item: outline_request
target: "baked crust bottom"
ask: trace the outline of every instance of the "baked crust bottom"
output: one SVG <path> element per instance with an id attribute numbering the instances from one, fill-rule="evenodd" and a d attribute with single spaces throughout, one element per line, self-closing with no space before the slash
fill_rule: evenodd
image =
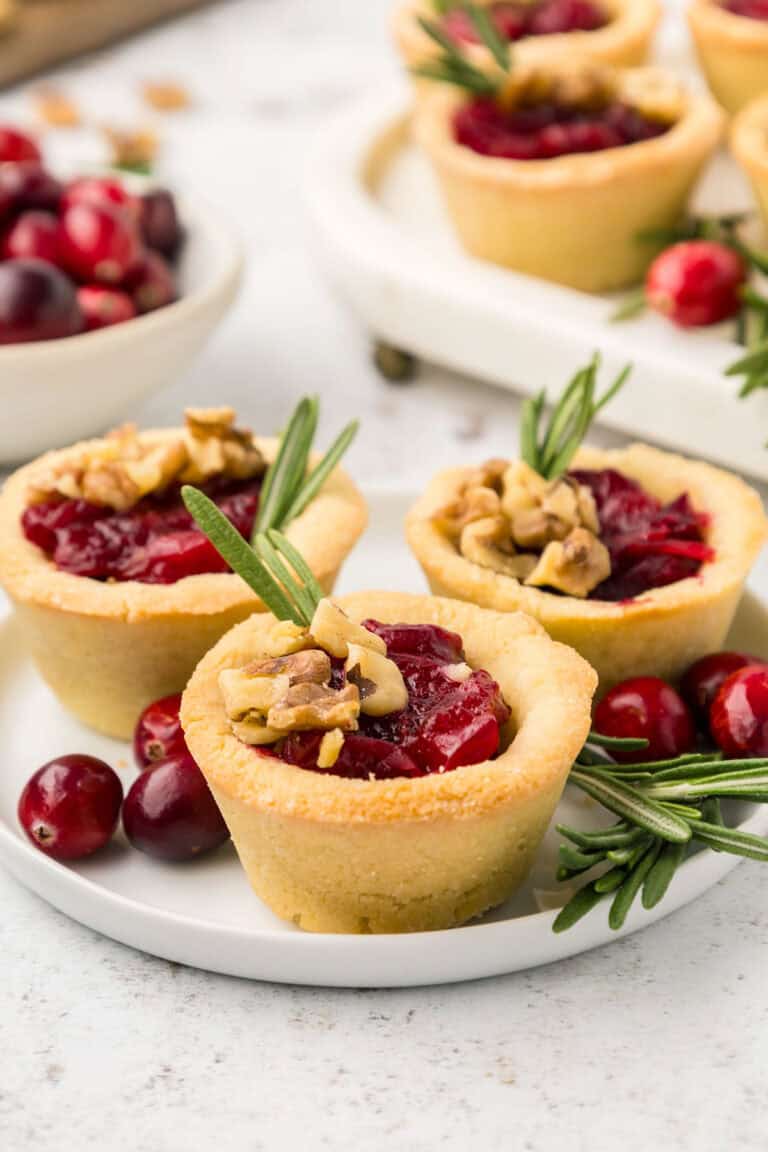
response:
<path id="1" fill-rule="evenodd" d="M 561 596 L 522 585 L 516 580 L 469 562 L 431 521 L 432 512 L 455 498 L 467 469 L 454 469 L 437 475 L 407 517 L 407 538 L 435 595 L 448 595 L 500 611 L 525 611 L 540 621 L 552 637 L 575 648 L 598 672 L 601 691 L 630 676 L 654 675 L 675 681 L 693 661 L 722 647 L 737 607 L 747 575 L 766 538 L 766 519 L 759 496 L 737 477 L 708 465 L 638 444 L 623 450 L 605 452 L 583 448 L 576 457 L 575 466 L 590 469 L 617 468 L 666 503 L 687 490 L 695 507 L 711 515 L 708 538 L 717 556 L 695 577 L 653 590 L 628 603 L 611 603 Z"/>
<path id="2" fill-rule="evenodd" d="M 279 916 L 307 930 L 332 933 L 399 932 L 441 929 L 463 923 L 507 899 L 526 877 L 561 794 L 570 768 L 589 730 L 591 700 L 596 681 L 593 671 L 572 651 L 551 641 L 537 623 L 522 614 L 501 615 L 452 601 L 384 592 L 357 594 L 338 601 L 355 621 L 372 615 L 385 622 L 435 623 L 461 633 L 470 665 L 486 668 L 497 680 L 512 711 L 509 747 L 495 760 L 417 779 L 351 780 L 300 769 L 241 744 L 229 730 L 218 687 L 218 671 L 252 661 L 271 624 L 269 616 L 253 617 L 233 630 L 201 661 L 182 700 L 182 720 L 189 747 L 202 769 L 231 832 L 238 855 L 255 892 Z"/>
<path id="3" fill-rule="evenodd" d="M 765 22 L 735 15 L 722 7 L 716 0 L 696 0 L 687 10 L 687 18 L 701 68 L 705 74 L 709 88 L 722 107 L 733 115 L 754 99 L 768 92 L 768 26 Z"/>
<path id="4" fill-rule="evenodd" d="M 183 689 L 200 659 L 226 631 L 255 612 L 265 612 L 264 605 L 236 574 L 223 573 L 188 577 L 170 585 L 96 581 L 62 572 L 34 545 L 25 539 L 19 522 L 31 480 L 80 446 L 43 456 L 10 476 L 0 497 L 0 579 L 19 616 L 24 638 L 39 671 L 62 704 L 87 726 L 114 738 L 129 739 L 142 708 L 157 699 Z M 306 511 L 288 528 L 288 535 L 304 554 L 324 590 L 330 593 L 343 562 L 367 523 L 366 503 L 346 472 L 338 468 Z M 275 454 L 276 441 L 256 439 L 268 460 Z M 157 439 L 174 434 L 162 430 L 141 435 Z"/>

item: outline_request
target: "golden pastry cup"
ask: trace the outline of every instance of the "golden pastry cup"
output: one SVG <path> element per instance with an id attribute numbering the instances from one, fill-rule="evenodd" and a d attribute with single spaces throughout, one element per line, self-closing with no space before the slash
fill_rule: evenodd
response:
<path id="1" fill-rule="evenodd" d="M 504 736 L 510 741 L 498 759 L 416 779 L 370 780 L 348 779 L 301 769 L 243 744 L 231 733 L 217 684 L 221 669 L 244 665 L 259 656 L 273 619 L 256 615 L 227 634 L 199 664 L 183 697 L 181 717 L 189 748 L 200 766 L 230 830 L 238 855 L 254 891 L 278 916 L 310 931 L 341 933 L 420 931 L 447 928 L 464 922 L 505 901 L 525 879 L 559 799 L 572 763 L 588 734 L 595 674 L 575 652 L 550 640 L 535 621 L 519 613 L 502 615 L 450 600 L 388 592 L 365 592 L 338 600 L 354 621 L 372 616 L 386 623 L 432 623 L 461 633 L 470 666 L 486 669 L 498 682 L 513 714 Z"/>
<path id="2" fill-rule="evenodd" d="M 661 4 L 656 0 L 601 0 L 601 5 L 611 16 L 609 23 L 596 30 L 526 37 L 510 45 L 516 61 L 533 63 L 577 55 L 590 60 L 621 67 L 637 66 L 647 61 L 662 12 Z M 430 0 L 404 0 L 393 10 L 392 33 L 399 52 L 406 66 L 411 69 L 434 60 L 439 53 L 438 47 L 419 25 L 417 16 L 439 19 L 435 6 Z M 490 68 L 493 62 L 488 51 L 481 44 L 461 44 L 461 51 L 471 62 L 484 69 Z M 492 0 L 482 0 L 486 5 Z"/>
<path id="3" fill-rule="evenodd" d="M 407 539 L 435 594 L 456 597 L 496 611 L 524 611 L 539 620 L 553 638 L 574 647 L 598 672 L 601 692 L 631 676 L 652 675 L 675 681 L 693 661 L 722 647 L 751 568 L 765 541 L 768 527 L 759 495 L 736 476 L 707 464 L 638 444 L 616 451 L 581 449 L 573 466 L 588 469 L 616 469 L 666 503 L 687 491 L 695 508 L 711 517 L 705 538 L 717 555 L 694 577 L 648 591 L 633 601 L 616 603 L 582 599 L 550 593 L 469 562 L 431 520 L 432 512 L 456 498 L 468 469 L 458 468 L 439 473 L 407 516 Z"/>
<path id="4" fill-rule="evenodd" d="M 730 139 L 733 154 L 745 171 L 753 187 L 763 219 L 766 230 L 768 231 L 768 91 L 764 96 L 754 101 L 742 110 L 733 122 Z"/>
<path id="5" fill-rule="evenodd" d="M 26 506 L 28 488 L 36 478 L 67 457 L 82 452 L 83 444 L 42 456 L 11 475 L 0 496 L 0 582 L 11 599 L 38 670 L 63 705 L 88 726 L 114 738 L 129 739 L 141 710 L 154 700 L 183 689 L 199 660 L 231 626 L 266 607 L 238 576 L 230 573 L 195 575 L 169 585 L 99 581 L 62 572 L 22 532 L 20 518 Z M 304 555 L 324 590 L 331 591 L 340 567 L 367 523 L 366 503 L 345 471 L 337 469 L 308 508 L 289 527 L 287 535 Z M 153 442 L 178 435 L 174 429 L 141 432 L 141 440 Z M 275 455 L 277 440 L 254 438 L 268 460 Z"/>
<path id="6" fill-rule="evenodd" d="M 700 65 L 706 77 L 709 88 L 720 104 L 730 113 L 736 113 L 753 99 L 768 91 L 768 22 L 740 16 L 727 10 L 716 0 L 693 0 L 687 10 L 687 19 Z"/>
<path id="7" fill-rule="evenodd" d="M 414 116 L 414 134 L 434 167 L 445 203 L 461 243 L 471 256 L 526 274 L 594 293 L 619 289 L 640 281 L 654 252 L 641 238 L 643 233 L 679 224 L 700 172 L 720 140 L 723 116 L 712 99 L 686 93 L 682 115 L 664 135 L 624 147 L 541 160 L 520 161 L 484 156 L 454 141 L 453 115 L 467 98 L 463 92 L 436 85 L 418 101 Z M 652 69 L 637 69 L 618 75 L 619 94 L 626 85 L 668 83 L 668 76 Z"/>

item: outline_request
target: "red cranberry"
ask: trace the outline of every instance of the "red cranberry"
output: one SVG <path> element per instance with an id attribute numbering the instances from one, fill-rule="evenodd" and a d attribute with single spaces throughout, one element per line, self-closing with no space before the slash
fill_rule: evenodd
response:
<path id="1" fill-rule="evenodd" d="M 386 644 L 388 655 L 403 654 L 418 656 L 429 656 L 447 663 L 456 663 L 464 660 L 463 642 L 461 636 L 435 625 L 411 625 L 405 624 L 387 625 L 372 619 L 363 620 L 363 627 L 380 637 Z"/>
<path id="2" fill-rule="evenodd" d="M 742 257 L 730 247 L 713 241 L 698 240 L 678 243 L 665 250 L 652 263 L 646 278 L 646 297 L 649 305 L 681 327 L 695 327 L 715 324 L 736 314 L 741 306 L 741 290 L 747 278 L 747 271 Z"/>
<path id="3" fill-rule="evenodd" d="M 606 22 L 601 10 L 588 0 L 546 0 L 534 8 L 531 17 L 529 30 L 531 35 L 561 34 L 576 31 L 589 31 L 602 27 Z"/>
<path id="4" fill-rule="evenodd" d="M 737 15 L 745 18 L 763 21 L 768 21 L 768 0 L 727 0 L 724 6 L 727 10 Z"/>
<path id="5" fill-rule="evenodd" d="M 734 672 L 747 665 L 761 663 L 757 659 L 738 652 L 724 651 L 705 656 L 689 667 L 680 682 L 680 692 L 699 722 L 706 730 L 708 726 L 710 707 L 721 685 Z"/>
<path id="6" fill-rule="evenodd" d="M 528 22 L 527 5 L 516 3 L 497 3 L 489 6 L 489 11 L 496 29 L 502 37 L 510 41 L 516 41 L 526 34 Z M 443 27 L 448 36 L 458 42 L 477 44 L 479 40 L 474 24 L 466 11 L 460 8 L 454 8 L 445 15 L 443 22 Z"/>
<path id="7" fill-rule="evenodd" d="M 61 219 L 61 253 L 63 265 L 78 279 L 87 282 L 93 281 L 115 284 L 121 281 L 140 258 L 140 246 L 137 231 L 126 214 L 107 207 L 86 203 L 75 203 L 64 210 Z"/>
<path id="8" fill-rule="evenodd" d="M 156 858 L 172 861 L 184 861 L 194 858 L 219 846 L 227 840 L 229 833 L 201 772 L 187 751 L 160 761 L 139 776 L 134 782 L 126 797 L 123 809 L 123 824 L 126 835 L 134 847 Z"/>
<path id="9" fill-rule="evenodd" d="M 69 279 L 53 265 L 37 260 L 11 260 L 0 264 L 0 344 L 7 344 L 52 339 L 74 335 L 82 330 L 83 321 L 74 287 Z"/>
<path id="10" fill-rule="evenodd" d="M 714 739 L 725 755 L 731 758 L 768 757 L 768 667 L 764 664 L 747 666 L 732 673 L 722 684 L 715 697 L 710 710 L 710 728 Z"/>
<path id="11" fill-rule="evenodd" d="M 40 162 L 42 157 L 37 144 L 27 135 L 7 124 L 0 124 L 0 163 L 29 161 Z"/>
<path id="12" fill-rule="evenodd" d="M 131 297 L 123 291 L 94 284 L 88 284 L 77 288 L 77 298 L 84 317 L 86 331 L 97 330 L 133 319 L 137 313 Z"/>
<path id="13" fill-rule="evenodd" d="M 9 225 L 2 237 L 0 248 L 0 256 L 3 260 L 14 259 L 39 259 L 54 264 L 58 263 L 59 253 L 58 237 L 59 233 L 57 218 L 51 213 L 35 210 L 23 213 Z"/>
<path id="14" fill-rule="evenodd" d="M 62 185 L 38 163 L 34 162 L 13 163 L 0 164 L 0 214 L 5 214 L 34 209 L 57 212 L 60 204 Z"/>
<path id="15" fill-rule="evenodd" d="M 168 305 L 176 299 L 176 286 L 173 274 L 168 264 L 157 252 L 147 251 L 126 278 L 124 287 L 131 293 L 137 312 L 146 313 Z"/>
<path id="16" fill-rule="evenodd" d="M 118 179 L 106 177 L 87 177 L 70 182 L 65 188 L 62 205 L 65 208 L 77 203 L 85 203 L 121 211 L 129 215 L 133 220 L 137 220 L 140 212 L 140 203 L 138 198 L 130 193 Z"/>
<path id="17" fill-rule="evenodd" d="M 145 244 L 171 261 L 178 252 L 183 238 L 183 234 L 173 195 L 165 189 L 155 189 L 141 196 L 139 219 L 141 234 Z"/>
<path id="18" fill-rule="evenodd" d="M 624 738 L 642 738 L 648 741 L 648 747 L 632 751 L 611 751 L 616 759 L 624 763 L 631 763 L 672 758 L 693 750 L 696 742 L 696 733 L 689 709 L 679 694 L 663 680 L 653 677 L 638 677 L 624 681 L 609 691 L 596 706 L 593 729 L 602 735 Z"/>
<path id="19" fill-rule="evenodd" d="M 144 709 L 136 725 L 133 742 L 134 756 L 139 767 L 145 768 L 159 761 L 184 752 L 186 745 L 179 717 L 181 701 L 181 694 L 174 694 L 155 701 Z"/>
<path id="20" fill-rule="evenodd" d="M 18 818 L 29 839 L 44 853 L 58 860 L 75 860 L 89 855 L 103 847 L 111 838 L 116 828 L 123 796 L 122 786 L 115 772 L 104 762 L 91 756 L 74 754 L 62 756 L 47 763 L 30 778 L 21 795 L 18 807 Z"/>

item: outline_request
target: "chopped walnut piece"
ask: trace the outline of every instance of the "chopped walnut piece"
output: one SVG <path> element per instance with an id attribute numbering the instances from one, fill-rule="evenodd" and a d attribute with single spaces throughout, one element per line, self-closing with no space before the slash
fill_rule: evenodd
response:
<path id="1" fill-rule="evenodd" d="M 312 647 L 314 642 L 307 629 L 296 624 L 291 621 L 277 621 L 263 642 L 263 649 L 266 656 L 276 657 L 286 655 Z"/>
<path id="2" fill-rule="evenodd" d="M 517 554 L 510 535 L 509 523 L 503 515 L 475 521 L 466 525 L 462 532 L 459 545 L 462 555 L 471 562 L 499 573 L 523 580 L 535 568 L 536 562 L 535 557 Z"/>
<path id="3" fill-rule="evenodd" d="M 608 550 L 598 538 L 584 528 L 575 528 L 564 541 L 554 541 L 546 546 L 535 569 L 525 581 L 527 585 L 550 587 L 569 595 L 584 598 L 597 586 L 610 575 L 611 567 Z"/>
<path id="4" fill-rule="evenodd" d="M 288 675 L 272 676 L 250 676 L 246 669 L 225 669 L 219 675 L 218 681 L 227 717 L 232 721 L 240 721 L 246 718 L 259 719 L 263 722 L 274 702 L 283 697 L 290 687 L 290 681 Z"/>
<path id="5" fill-rule="evenodd" d="M 309 630 L 316 643 L 332 656 L 338 658 L 347 658 L 349 643 L 355 643 L 386 656 L 386 644 L 380 637 L 355 623 L 335 604 L 329 598 L 322 598 L 316 609 Z"/>
<path id="6" fill-rule="evenodd" d="M 511 520 L 517 512 L 535 507 L 546 489 L 548 483 L 522 459 L 509 464 L 503 475 L 501 503 L 502 511 Z"/>
<path id="7" fill-rule="evenodd" d="M 442 669 L 445 676 L 456 683 L 464 683 L 472 676 L 472 668 L 465 662 L 459 662 L 459 663 L 444 665 Z"/>
<path id="8" fill-rule="evenodd" d="M 501 458 L 491 458 L 470 471 L 467 480 L 467 488 L 471 489 L 479 487 L 486 488 L 501 492 L 503 477 L 508 468 L 508 461 Z"/>
<path id="9" fill-rule="evenodd" d="M 358 728 L 357 719 L 360 713 L 360 699 L 357 687 L 350 684 L 339 690 L 312 683 L 301 683 L 288 688 L 282 697 L 270 708 L 267 718 L 267 726 L 280 732 L 320 729 L 327 730 L 338 728 L 344 731 L 354 731 Z"/>
<path id="10" fill-rule="evenodd" d="M 177 111 L 190 107 L 192 100 L 189 92 L 181 83 L 169 81 L 147 81 L 143 86 L 142 92 L 144 100 L 152 107 L 159 111 Z"/>
<path id="11" fill-rule="evenodd" d="M 232 733 L 244 743 L 255 746 L 272 744 L 278 740 L 282 734 L 266 726 L 259 715 L 250 715 L 243 720 L 232 723 Z"/>
<path id="12" fill-rule="evenodd" d="M 493 489 L 482 485 L 468 487 L 458 499 L 433 512 L 432 519 L 436 526 L 452 538 L 459 537 L 465 526 L 473 521 L 499 515 L 501 507 L 499 494 Z"/>
<path id="13" fill-rule="evenodd" d="M 187 409 L 185 413 L 186 429 L 186 441 L 190 462 L 179 478 L 184 483 L 201 484 L 214 475 L 225 474 L 235 479 L 247 479 L 265 472 L 266 464 L 250 433 L 235 426 L 235 411 L 228 407 L 210 409 Z"/>
<path id="14" fill-rule="evenodd" d="M 115 167 L 146 171 L 151 170 L 157 155 L 159 143 L 156 133 L 152 129 L 125 130 L 105 125 L 103 129 L 111 150 L 111 162 Z"/>
<path id="15" fill-rule="evenodd" d="M 678 120 L 684 111 L 687 98 L 685 88 L 675 77 L 657 69 L 644 69 L 636 73 L 629 71 L 623 76 L 621 96 L 623 100 L 649 119 L 671 124 Z"/>
<path id="16" fill-rule="evenodd" d="M 242 670 L 248 677 L 266 677 L 287 676 L 291 686 L 300 683 L 328 684 L 331 676 L 331 662 L 327 653 L 318 649 L 310 649 L 291 654 L 254 661 Z"/>
<path id="17" fill-rule="evenodd" d="M 344 734 L 341 729 L 335 728 L 325 733 L 321 741 L 317 759 L 317 766 L 322 769 L 328 769 L 334 766 L 338 760 L 344 744 Z"/>
<path id="18" fill-rule="evenodd" d="M 348 647 L 348 654 L 345 665 L 347 680 L 356 686 L 359 692 L 361 712 L 368 715 L 381 716 L 402 710 L 408 705 L 408 693 L 402 674 L 394 661 L 368 647 L 350 643 Z"/>
<path id="19" fill-rule="evenodd" d="M 515 544 L 524 549 L 542 550 L 551 542 L 565 539 L 571 529 L 571 525 L 554 515 L 547 514 L 540 505 L 531 509 L 518 512 L 512 520 L 511 531 Z"/>
<path id="20" fill-rule="evenodd" d="M 47 85 L 37 89 L 34 95 L 34 99 L 38 115 L 48 126 L 62 128 L 76 127 L 81 124 L 82 118 L 77 104 L 60 89 Z"/>

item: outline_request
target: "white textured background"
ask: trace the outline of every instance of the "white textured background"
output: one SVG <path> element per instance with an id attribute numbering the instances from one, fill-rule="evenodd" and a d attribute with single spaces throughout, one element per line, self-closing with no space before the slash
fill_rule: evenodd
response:
<path id="1" fill-rule="evenodd" d="M 5 1152 L 185 1152 L 295 1149 L 502 1150 L 763 1152 L 766 1147 L 768 871 L 748 862 L 694 906 L 638 936 L 574 960 L 526 974 L 458 987 L 389 992 L 319 991 L 250 984 L 183 969 L 115 945 L 66 920 L 0 873 L 0 1148 Z M 326 434 L 354 410 L 365 427 L 348 460 L 355 473 L 374 481 L 418 482 L 461 450 L 463 457 L 509 451 L 516 441 L 516 404 L 507 394 L 429 369 L 408 389 L 383 385 L 369 367 L 367 337 L 330 295 L 307 253 L 300 211 L 302 167 L 312 135 L 328 114 L 394 68 L 386 41 L 387 0 L 241 0 L 223 4 L 62 73 L 61 81 L 95 119 L 125 115 L 142 77 L 178 76 L 194 91 L 197 107 L 169 122 L 164 174 L 224 205 L 248 244 L 249 272 L 241 302 L 190 376 L 134 415 L 143 422 L 173 422 L 184 402 L 233 401 L 251 425 L 277 428 L 299 395 L 315 388 L 324 394 Z M 26 95 L 5 97 L 3 112 L 29 112 Z M 60 145 L 68 154 L 91 145 L 75 136 Z"/>

